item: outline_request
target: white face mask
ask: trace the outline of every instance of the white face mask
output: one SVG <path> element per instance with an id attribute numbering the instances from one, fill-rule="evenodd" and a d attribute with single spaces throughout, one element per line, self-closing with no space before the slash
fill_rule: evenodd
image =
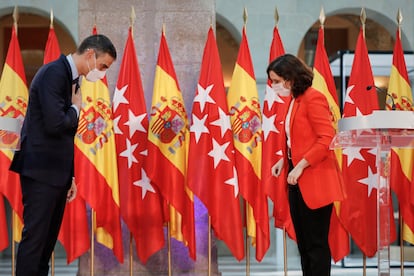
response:
<path id="1" fill-rule="evenodd" d="M 290 89 L 285 88 L 283 84 L 283 82 L 278 82 L 280 83 L 275 83 L 277 84 L 272 83 L 272 87 L 273 91 L 279 95 L 280 96 L 286 97 L 290 95 L 291 95 L 291 93 Z"/>
<path id="2" fill-rule="evenodd" d="M 89 71 L 87 75 L 85 76 L 86 80 L 90 81 L 91 82 L 96 82 L 96 81 L 105 77 L 106 71 L 101 71 L 96 68 L 96 57 L 94 54 L 95 68 L 91 70 L 89 64 L 89 62 L 87 62 L 88 67 Z"/>

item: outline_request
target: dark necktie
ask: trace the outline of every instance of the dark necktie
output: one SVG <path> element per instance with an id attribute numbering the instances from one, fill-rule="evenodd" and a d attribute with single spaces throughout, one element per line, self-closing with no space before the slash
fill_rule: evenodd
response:
<path id="1" fill-rule="evenodd" d="M 72 84 L 73 84 L 77 85 L 75 87 L 75 92 L 76 94 L 80 86 L 79 85 L 79 77 L 78 77 L 74 79 L 73 78 Z"/>

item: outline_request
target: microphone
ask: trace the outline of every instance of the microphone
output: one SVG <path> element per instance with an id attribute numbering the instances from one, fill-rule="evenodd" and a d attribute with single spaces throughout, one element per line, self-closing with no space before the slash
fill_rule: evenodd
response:
<path id="1" fill-rule="evenodd" d="M 386 90 L 381 88 L 374 85 L 372 86 L 373 85 L 368 85 L 366 88 L 367 91 L 371 90 L 374 86 L 377 92 L 378 91 L 387 95 L 385 96 L 388 97 L 391 99 L 392 105 L 391 103 L 391 108 L 392 110 L 396 110 L 396 107 L 395 102 L 392 96 L 392 95 L 389 94 Z"/>

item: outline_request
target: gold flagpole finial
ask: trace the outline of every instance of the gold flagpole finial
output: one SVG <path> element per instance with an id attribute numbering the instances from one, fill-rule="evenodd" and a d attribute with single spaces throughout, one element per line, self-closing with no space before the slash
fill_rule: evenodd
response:
<path id="1" fill-rule="evenodd" d="M 397 17 L 396 17 L 398 25 L 399 33 L 400 38 L 399 36 L 400 40 L 401 38 L 401 27 L 403 19 L 402 13 L 400 8 L 399 8 L 397 13 Z"/>
<path id="2" fill-rule="evenodd" d="M 213 27 L 214 17 L 214 15 L 212 15 L 211 18 L 210 27 Z"/>
<path id="3" fill-rule="evenodd" d="M 244 7 L 243 16 L 244 25 L 248 24 L 247 23 L 247 20 L 248 16 L 246 7 Z"/>
<path id="4" fill-rule="evenodd" d="M 275 26 L 278 26 L 279 20 L 279 15 L 277 7 L 275 7 L 274 17 L 275 21 Z"/>
<path id="5" fill-rule="evenodd" d="M 165 28 L 166 30 L 165 21 L 162 25 L 162 33 L 165 37 L 165 30 L 166 32 Z"/>
<path id="6" fill-rule="evenodd" d="M 361 10 L 360 20 L 361 20 L 363 31 L 363 35 L 365 39 L 365 28 L 366 18 L 367 18 L 365 9 L 364 6 Z"/>
<path id="7" fill-rule="evenodd" d="M 136 19 L 136 14 L 133 6 L 131 6 L 130 22 L 130 23 L 131 28 L 134 24 Z"/>
<path id="8" fill-rule="evenodd" d="M 13 22 L 16 33 L 17 33 L 17 29 L 19 28 L 17 28 L 18 16 L 18 8 L 16 5 L 13 11 Z"/>
<path id="9" fill-rule="evenodd" d="M 403 18 L 402 13 L 400 7 L 398 10 L 396 19 L 399 26 L 402 24 Z"/>
<path id="10" fill-rule="evenodd" d="M 322 27 L 323 28 L 326 18 L 323 6 L 321 6 L 320 14 L 319 16 L 319 20 L 320 24 Z"/>
<path id="11" fill-rule="evenodd" d="M 54 21 L 53 9 L 51 9 L 50 16 L 50 28 L 53 28 L 53 19 Z"/>

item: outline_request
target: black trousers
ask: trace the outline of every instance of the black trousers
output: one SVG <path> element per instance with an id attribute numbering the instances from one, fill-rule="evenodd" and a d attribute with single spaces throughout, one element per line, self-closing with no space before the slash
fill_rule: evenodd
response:
<path id="1" fill-rule="evenodd" d="M 310 209 L 304 201 L 298 185 L 289 185 L 289 203 L 292 220 L 294 226 L 297 239 L 297 243 L 301 259 L 301 264 L 303 276 L 329 276 L 331 268 L 331 256 L 328 239 L 331 214 L 333 205 L 332 204 L 316 209 Z"/>
<path id="2" fill-rule="evenodd" d="M 22 191 L 24 208 L 23 213 L 24 227 L 22 233 L 22 239 L 18 247 L 16 262 L 16 276 L 47 276 L 49 269 L 49 260 L 54 249 L 63 217 L 64 210 L 66 203 L 67 192 L 69 188 L 70 182 L 64 187 L 60 187 L 48 185 L 27 177 L 20 176 Z"/>

